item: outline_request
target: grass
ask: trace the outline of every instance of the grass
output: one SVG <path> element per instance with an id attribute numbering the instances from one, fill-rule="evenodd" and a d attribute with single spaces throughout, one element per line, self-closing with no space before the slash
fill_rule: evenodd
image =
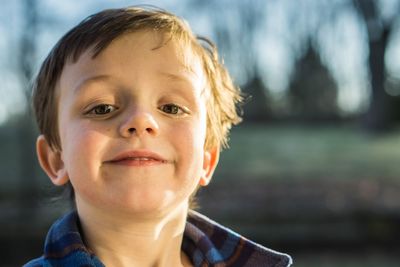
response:
<path id="1" fill-rule="evenodd" d="M 369 136 L 359 129 L 349 126 L 345 127 L 341 126 L 310 127 L 302 126 L 265 126 L 248 124 L 233 130 L 231 135 L 230 148 L 223 152 L 215 175 L 223 177 L 247 177 L 255 179 L 273 178 L 308 179 L 324 178 L 341 179 L 363 179 L 367 178 L 378 179 L 397 179 L 400 173 L 400 132 L 394 132 L 381 136 Z"/>

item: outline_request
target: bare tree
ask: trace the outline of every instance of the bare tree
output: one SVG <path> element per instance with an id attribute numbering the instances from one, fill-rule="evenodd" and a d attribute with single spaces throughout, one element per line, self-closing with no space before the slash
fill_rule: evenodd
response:
<path id="1" fill-rule="evenodd" d="M 367 0 L 353 0 L 354 4 L 359 12 L 364 19 L 368 32 L 369 60 L 369 69 L 371 85 L 371 97 L 369 109 L 367 111 L 364 120 L 364 124 L 367 129 L 374 132 L 384 131 L 390 127 L 392 123 L 392 119 L 390 113 L 392 101 L 392 97 L 387 94 L 384 87 L 385 81 L 385 53 L 391 31 L 392 31 L 394 18 L 393 17 L 385 21 L 380 15 L 378 11 L 377 1 Z"/>

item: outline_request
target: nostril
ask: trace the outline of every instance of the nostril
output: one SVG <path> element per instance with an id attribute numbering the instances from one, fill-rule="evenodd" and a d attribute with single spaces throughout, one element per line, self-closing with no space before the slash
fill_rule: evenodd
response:
<path id="1" fill-rule="evenodd" d="M 134 133 L 136 131 L 135 128 L 130 128 L 127 130 L 131 133 Z"/>

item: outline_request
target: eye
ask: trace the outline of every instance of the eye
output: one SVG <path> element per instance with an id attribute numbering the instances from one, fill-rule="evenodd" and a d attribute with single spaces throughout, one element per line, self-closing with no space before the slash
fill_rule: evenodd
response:
<path id="1" fill-rule="evenodd" d="M 159 109 L 165 113 L 175 115 L 181 115 L 185 113 L 188 113 L 185 109 L 175 104 L 164 104 L 166 105 L 162 105 Z"/>
<path id="2" fill-rule="evenodd" d="M 117 108 L 111 105 L 105 104 L 100 104 L 91 109 L 88 113 L 88 114 L 97 115 L 105 115 L 110 113 L 116 110 Z"/>

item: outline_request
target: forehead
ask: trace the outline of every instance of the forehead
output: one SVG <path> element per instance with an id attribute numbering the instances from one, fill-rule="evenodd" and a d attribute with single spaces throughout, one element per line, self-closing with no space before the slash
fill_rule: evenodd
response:
<path id="1" fill-rule="evenodd" d="M 73 81 L 85 75 L 92 76 L 105 73 L 109 73 L 113 71 L 118 75 L 118 70 L 135 69 L 138 65 L 151 72 L 157 72 L 172 79 L 179 79 L 179 76 L 201 79 L 204 85 L 205 78 L 202 61 L 201 57 L 193 45 L 193 41 L 188 38 L 178 38 L 170 34 L 147 30 L 142 30 L 131 33 L 127 33 L 115 39 L 106 47 L 96 54 L 95 45 L 82 53 L 76 62 L 71 59 L 65 65 L 58 84 L 69 85 L 66 87 L 71 87 Z M 152 65 L 152 68 L 147 67 Z"/>
<path id="2" fill-rule="evenodd" d="M 202 60 L 194 45 L 194 41 L 190 39 L 190 37 L 185 34 L 177 34 L 166 32 L 151 30 L 142 30 L 131 33 L 127 33 L 114 40 L 111 45 L 118 46 L 120 47 L 116 49 L 132 49 L 141 48 L 150 54 L 155 54 L 159 53 L 164 55 L 166 60 L 176 60 L 184 68 L 192 72 L 198 71 Z"/>
<path id="3" fill-rule="evenodd" d="M 202 58 L 200 55 L 197 40 L 188 33 L 184 32 L 176 33 L 172 33 L 167 31 L 161 30 L 142 29 L 130 32 L 126 32 L 115 38 L 105 46 L 100 46 L 101 43 L 94 44 L 82 52 L 76 57 L 75 52 L 72 52 L 71 56 L 67 58 L 65 66 L 79 62 L 83 57 L 85 60 L 90 59 L 102 58 L 104 53 L 105 54 L 112 50 L 114 55 L 125 54 L 129 49 L 133 55 L 136 49 L 140 49 L 147 52 L 148 55 L 153 54 L 157 54 L 160 50 L 161 52 L 169 51 L 163 54 L 168 56 L 164 59 L 169 60 L 173 59 L 178 62 L 181 66 L 189 71 L 196 72 L 203 70 L 202 65 Z M 109 61 L 114 61 L 112 57 Z"/>

